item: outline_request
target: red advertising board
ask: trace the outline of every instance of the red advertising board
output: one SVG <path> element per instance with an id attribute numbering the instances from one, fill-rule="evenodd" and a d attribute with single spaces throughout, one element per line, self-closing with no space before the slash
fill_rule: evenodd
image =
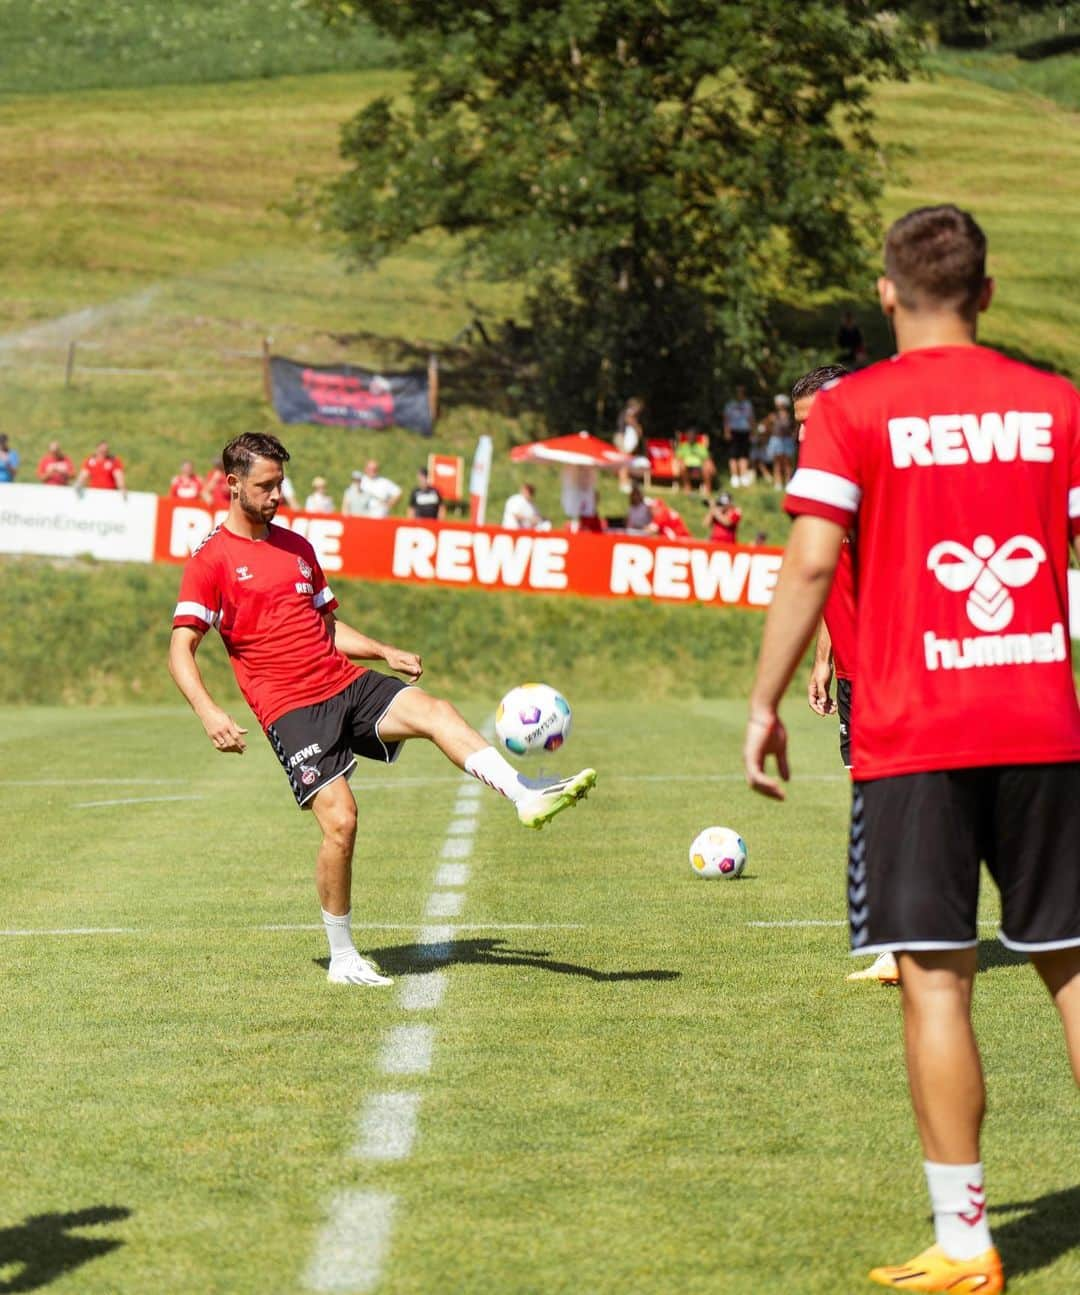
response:
<path id="1" fill-rule="evenodd" d="M 310 540 L 327 575 L 376 581 L 392 580 L 444 586 L 725 605 L 764 608 L 770 603 L 782 557 L 782 549 L 710 544 L 695 540 L 671 541 L 623 533 L 583 534 L 514 531 L 460 524 L 282 512 L 275 524 L 287 525 Z M 200 504 L 163 499 L 159 500 L 154 559 L 181 563 L 221 518 Z"/>

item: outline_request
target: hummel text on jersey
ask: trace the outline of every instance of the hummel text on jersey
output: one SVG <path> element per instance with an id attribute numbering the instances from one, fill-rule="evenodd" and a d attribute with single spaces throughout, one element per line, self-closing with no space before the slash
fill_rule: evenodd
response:
<path id="1" fill-rule="evenodd" d="M 1003 414 L 998 412 L 938 414 L 926 418 L 909 416 L 889 418 L 888 429 L 893 464 L 898 468 L 988 463 L 994 459 L 1009 463 L 1018 459 L 1033 462 L 1052 462 L 1054 457 L 1051 433 L 1053 418 L 1049 412 L 1008 411 Z"/>
<path id="2" fill-rule="evenodd" d="M 1047 632 L 978 635 L 961 639 L 937 637 L 931 630 L 923 635 L 926 666 L 929 671 L 963 669 L 998 666 L 1059 663 L 1067 660 L 1067 642 L 1064 625 L 1056 621 Z"/>

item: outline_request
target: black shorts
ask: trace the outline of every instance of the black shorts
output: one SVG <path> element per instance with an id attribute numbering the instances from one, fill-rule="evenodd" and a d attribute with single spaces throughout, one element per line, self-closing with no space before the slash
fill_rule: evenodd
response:
<path id="1" fill-rule="evenodd" d="M 750 431 L 732 431 L 728 445 L 727 458 L 732 459 L 750 459 L 750 442 L 751 436 Z"/>
<path id="2" fill-rule="evenodd" d="M 850 679 L 837 677 L 836 682 L 836 700 L 839 724 L 840 753 L 844 767 L 848 769 L 852 768 L 851 753 L 851 726 L 852 684 Z"/>
<path id="3" fill-rule="evenodd" d="M 854 783 L 848 878 L 849 920 L 852 952 L 953 949 L 976 946 L 980 862 L 985 862 L 1002 898 L 999 938 L 1010 949 L 1032 953 L 1080 945 L 1080 762 L 1056 764 L 1002 766 L 911 774 Z"/>
<path id="4" fill-rule="evenodd" d="M 357 756 L 392 763 L 400 752 L 401 742 L 384 742 L 379 735 L 378 725 L 398 693 L 409 685 L 397 678 L 368 669 L 341 692 L 324 701 L 286 712 L 266 728 L 267 736 L 287 775 L 298 805 L 304 808 L 320 789 L 341 776 L 351 774 Z"/>

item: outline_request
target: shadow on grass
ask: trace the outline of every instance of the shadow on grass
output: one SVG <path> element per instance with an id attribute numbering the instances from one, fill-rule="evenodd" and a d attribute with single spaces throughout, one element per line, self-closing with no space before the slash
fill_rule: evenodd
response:
<path id="1" fill-rule="evenodd" d="M 13 1276 L 0 1280 L 0 1292 L 7 1293 L 34 1291 L 48 1285 L 91 1260 L 102 1256 L 124 1244 L 121 1240 L 106 1238 L 87 1238 L 71 1234 L 71 1230 L 115 1222 L 130 1217 L 132 1210 L 123 1207 L 101 1205 L 65 1214 L 51 1213 L 32 1216 L 17 1226 L 0 1229 L 0 1270 L 15 1266 L 20 1269 Z"/>
<path id="2" fill-rule="evenodd" d="M 1032 1272 L 1045 1267 L 1080 1244 L 1080 1186 L 1046 1194 L 1032 1201 L 1016 1202 L 989 1206 L 991 1215 L 1025 1211 L 1022 1217 L 994 1226 L 994 1240 L 1001 1253 L 1007 1273 L 1011 1276 Z"/>
<path id="3" fill-rule="evenodd" d="M 1012 967 L 1025 965 L 1028 961 L 1027 955 L 1010 950 L 995 938 L 986 938 L 979 941 L 978 950 L 978 972 L 985 972 L 1001 967 Z"/>
<path id="4" fill-rule="evenodd" d="M 680 978 L 681 972 L 664 969 L 627 970 L 606 972 L 582 965 L 553 959 L 550 951 L 510 948 L 503 939 L 456 939 L 443 944 L 413 944 L 392 946 L 363 951 L 388 975 L 423 974 L 455 964 L 498 966 L 530 967 L 558 974 L 578 976 L 599 982 L 643 981 L 666 981 Z M 314 960 L 322 968 L 328 967 L 328 958 Z"/>

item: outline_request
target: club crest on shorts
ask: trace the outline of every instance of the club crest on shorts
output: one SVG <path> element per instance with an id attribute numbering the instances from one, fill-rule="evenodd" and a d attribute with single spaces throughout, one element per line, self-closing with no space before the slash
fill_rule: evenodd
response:
<path id="1" fill-rule="evenodd" d="M 305 764 L 301 764 L 299 773 L 302 784 L 309 787 L 315 783 L 320 775 L 320 771 L 318 767 Z"/>
<path id="2" fill-rule="evenodd" d="M 306 581 L 311 579 L 313 572 L 313 568 L 301 558 L 298 556 L 297 561 L 299 570 L 304 580 Z"/>

